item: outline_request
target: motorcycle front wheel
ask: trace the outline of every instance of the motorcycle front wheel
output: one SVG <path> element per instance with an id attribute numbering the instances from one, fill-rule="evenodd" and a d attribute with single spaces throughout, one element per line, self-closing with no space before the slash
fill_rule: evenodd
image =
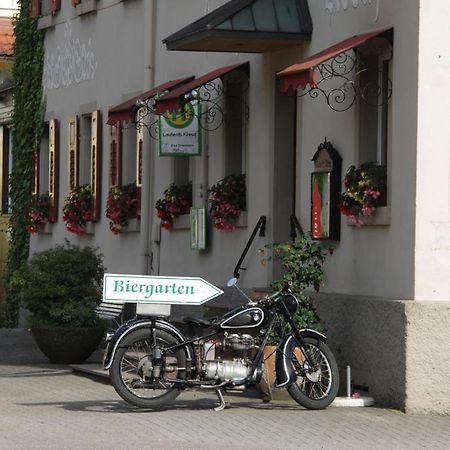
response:
<path id="1" fill-rule="evenodd" d="M 299 347 L 295 347 L 291 356 L 293 366 L 297 374 L 297 381 L 290 385 L 287 389 L 291 397 L 299 404 L 308 409 L 323 409 L 329 406 L 333 401 L 338 393 L 339 385 L 339 374 L 337 364 L 333 354 L 327 345 L 322 341 L 311 338 L 304 338 L 305 350 L 314 364 L 314 370 L 310 371 L 302 351 Z"/>
<path id="2" fill-rule="evenodd" d="M 142 408 L 159 409 L 171 403 L 180 394 L 180 387 L 169 379 L 183 379 L 185 375 L 185 355 L 183 350 L 171 351 L 166 349 L 178 343 L 174 337 L 162 330 L 156 329 L 154 337 L 149 329 L 141 329 L 130 333 L 121 344 L 116 353 L 110 369 L 110 379 L 117 393 L 126 401 L 131 404 Z M 155 340 L 158 351 L 162 350 L 163 357 L 160 363 L 158 361 L 158 370 L 159 374 L 155 377 Z"/>

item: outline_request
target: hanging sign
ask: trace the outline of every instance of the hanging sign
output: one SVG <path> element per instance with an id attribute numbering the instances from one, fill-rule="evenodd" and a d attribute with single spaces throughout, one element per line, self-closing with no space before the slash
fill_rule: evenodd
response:
<path id="1" fill-rule="evenodd" d="M 190 214 L 191 220 L 191 249 L 198 250 L 206 250 L 206 232 L 205 219 L 206 215 L 204 206 L 200 208 L 191 208 Z"/>
<path id="2" fill-rule="evenodd" d="M 200 305 L 222 294 L 223 291 L 201 278 L 195 277 L 179 277 L 157 276 L 130 275 L 120 274 L 105 274 L 103 286 L 103 301 L 108 302 L 122 302 L 157 304 L 165 304 Z"/>
<path id="3" fill-rule="evenodd" d="M 159 117 L 159 156 L 195 156 L 201 154 L 201 136 L 199 124 L 199 114 L 200 106 L 187 103 L 184 108 L 174 111 L 166 111 L 163 115 Z"/>
<path id="4" fill-rule="evenodd" d="M 311 175 L 311 235 L 313 239 L 330 240 L 338 241 L 340 238 L 340 215 L 338 207 L 338 203 L 340 195 L 341 173 L 341 163 L 342 159 L 339 154 L 330 143 L 326 139 L 319 146 L 313 158 L 314 166 L 314 171 Z"/>

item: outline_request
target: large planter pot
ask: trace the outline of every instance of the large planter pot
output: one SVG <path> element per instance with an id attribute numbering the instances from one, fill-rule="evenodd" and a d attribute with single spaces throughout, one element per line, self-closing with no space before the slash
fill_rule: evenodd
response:
<path id="1" fill-rule="evenodd" d="M 83 362 L 92 355 L 97 348 L 104 334 L 104 329 L 96 327 L 63 327 L 59 328 L 41 327 L 33 327 L 32 333 L 38 347 L 52 363 L 63 364 L 78 364 Z"/>

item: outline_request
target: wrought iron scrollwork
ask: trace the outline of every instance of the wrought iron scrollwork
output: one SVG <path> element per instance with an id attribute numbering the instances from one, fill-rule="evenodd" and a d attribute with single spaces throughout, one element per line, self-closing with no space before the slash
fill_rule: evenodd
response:
<path id="1" fill-rule="evenodd" d="M 392 96 L 392 83 L 390 79 L 387 80 L 387 88 L 386 92 L 378 82 L 370 82 L 366 84 L 361 84 L 361 74 L 370 69 L 365 67 L 362 59 L 357 57 L 353 50 L 340 54 L 333 58 L 317 66 L 318 79 L 315 85 L 299 92 L 297 97 L 308 97 L 315 99 L 322 95 L 331 109 L 337 112 L 343 112 L 349 110 L 355 102 L 358 96 L 369 105 L 377 107 L 382 106 L 384 101 L 386 101 Z"/>
<path id="2" fill-rule="evenodd" d="M 181 102 L 181 114 L 194 114 L 199 120 L 199 126 L 204 130 L 210 132 L 216 130 L 226 122 L 228 126 L 235 127 L 241 127 L 247 123 L 249 116 L 249 109 L 247 100 L 248 86 L 248 81 L 242 84 L 242 91 L 235 98 L 228 93 L 221 80 L 215 80 L 204 84 L 198 88 L 193 90 L 185 95 Z M 130 112 L 130 116 L 136 117 L 136 120 L 125 127 L 135 126 L 138 130 L 142 127 L 146 128 L 151 138 L 158 139 L 159 129 L 159 117 L 156 115 L 154 105 L 154 98 L 144 101 L 138 100 Z M 190 103 L 194 106 L 198 105 L 198 108 L 186 108 L 183 106 Z M 239 109 L 232 106 L 240 104 Z M 228 110 L 225 106 L 226 103 Z"/>

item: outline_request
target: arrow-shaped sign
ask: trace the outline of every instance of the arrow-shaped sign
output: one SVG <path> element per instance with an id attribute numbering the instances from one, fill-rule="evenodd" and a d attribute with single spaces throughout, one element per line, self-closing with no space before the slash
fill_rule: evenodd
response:
<path id="1" fill-rule="evenodd" d="M 200 305 L 222 294 L 224 292 L 201 278 L 195 277 L 183 277 L 151 276 L 118 274 L 105 274 L 103 286 L 103 301 L 108 302 L 122 302 L 160 304 L 171 304 Z"/>

